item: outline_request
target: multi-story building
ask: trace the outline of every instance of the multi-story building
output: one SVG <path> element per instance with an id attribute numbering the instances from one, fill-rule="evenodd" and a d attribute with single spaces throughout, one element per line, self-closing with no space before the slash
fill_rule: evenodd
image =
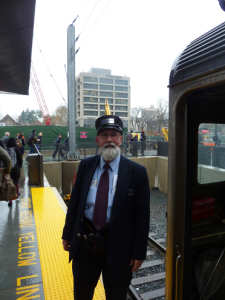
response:
<path id="1" fill-rule="evenodd" d="M 155 108 L 154 105 L 150 105 L 150 107 L 149 108 L 145 108 L 141 110 L 141 118 L 140 123 L 145 124 L 144 129 L 145 127 L 145 130 L 151 133 L 161 133 L 162 126 L 163 127 L 168 127 L 168 120 L 169 122 L 168 112 L 161 112 L 159 108 Z"/>
<path id="2" fill-rule="evenodd" d="M 111 69 L 106 69 L 93 68 L 86 72 L 81 72 L 76 78 L 76 121 L 78 121 L 78 126 L 85 127 L 94 127 L 96 118 L 105 114 L 105 103 L 107 99 L 112 114 L 120 117 L 123 122 L 124 126 L 130 128 L 130 78 L 125 76 L 117 76 L 111 75 Z"/>
<path id="3" fill-rule="evenodd" d="M 154 105 L 150 105 L 150 107 L 149 108 L 145 108 L 141 110 L 141 118 L 147 119 L 154 118 L 154 116 L 158 115 L 159 113 L 159 108 L 155 108 Z"/>

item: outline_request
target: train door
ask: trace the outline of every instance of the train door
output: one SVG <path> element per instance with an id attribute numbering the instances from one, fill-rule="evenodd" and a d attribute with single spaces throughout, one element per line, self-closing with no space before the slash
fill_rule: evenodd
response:
<path id="1" fill-rule="evenodd" d="M 165 292 L 167 300 L 198 300 L 202 299 L 209 300 L 223 300 L 225 293 L 225 55 L 218 46 L 219 40 L 224 38 L 224 23 L 192 42 L 185 50 L 175 63 L 172 70 L 170 80 L 170 110 L 168 196 L 168 215 L 166 270 L 166 288 Z M 205 43 L 212 51 L 206 50 Z"/>

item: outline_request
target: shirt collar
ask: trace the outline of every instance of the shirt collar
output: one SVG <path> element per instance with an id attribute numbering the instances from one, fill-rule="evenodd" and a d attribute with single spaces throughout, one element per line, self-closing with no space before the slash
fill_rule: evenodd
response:
<path id="1" fill-rule="evenodd" d="M 113 172 L 118 165 L 119 165 L 120 161 L 120 159 L 121 155 L 119 155 L 111 162 L 109 163 L 111 164 L 109 164 L 112 170 Z M 102 156 L 101 154 L 100 163 L 100 169 L 104 169 L 103 168 L 106 163 L 102 157 Z"/>

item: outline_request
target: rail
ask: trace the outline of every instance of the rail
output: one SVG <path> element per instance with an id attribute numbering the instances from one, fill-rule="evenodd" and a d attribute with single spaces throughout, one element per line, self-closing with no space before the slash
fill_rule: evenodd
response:
<path id="1" fill-rule="evenodd" d="M 165 258 L 166 254 L 166 248 L 165 248 L 159 243 L 151 237 L 149 235 L 148 240 L 149 244 L 154 248 L 158 250 L 160 254 L 161 253 Z"/>
<path id="2" fill-rule="evenodd" d="M 151 288 L 147 291 L 143 292 L 145 291 L 140 292 L 139 290 L 139 286 L 143 290 L 142 286 L 145 287 L 153 282 L 165 280 L 165 271 L 159 270 L 158 271 L 154 271 L 154 274 L 151 273 L 146 276 L 143 277 L 143 274 L 141 274 L 141 277 L 133 278 L 127 294 L 127 299 L 132 300 L 138 300 L 155 299 L 159 297 L 165 296 L 165 287 L 163 286 L 155 290 L 155 289 L 151 290 Z M 161 264 L 163 267 L 163 262 L 165 261 L 166 251 L 166 249 L 158 242 L 151 237 L 151 235 L 155 236 L 155 234 L 154 233 L 150 233 L 148 239 L 148 243 L 156 252 L 160 252 L 158 254 L 154 254 L 153 251 L 147 251 L 147 255 L 153 255 L 154 258 L 143 263 L 140 269 L 141 271 L 146 268 L 154 268 L 155 266 L 156 270 Z M 154 255 L 160 255 L 161 255 L 161 259 L 160 257 L 154 257 Z M 137 287 L 138 285 L 138 288 L 134 288 Z M 149 272 L 148 270 L 147 273 Z"/>

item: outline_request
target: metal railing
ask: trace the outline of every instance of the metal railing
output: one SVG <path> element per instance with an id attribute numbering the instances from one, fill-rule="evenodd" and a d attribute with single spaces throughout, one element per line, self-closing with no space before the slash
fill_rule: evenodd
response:
<path id="1" fill-rule="evenodd" d="M 147 141 L 143 142 L 139 141 L 135 142 L 123 142 L 120 147 L 121 154 L 127 157 L 133 157 L 154 156 L 158 156 L 158 142 L 154 141 Z M 67 160 L 70 158 L 68 157 L 69 145 L 62 143 L 57 145 L 51 144 L 45 144 L 37 145 L 37 150 L 41 153 L 43 157 L 43 161 L 58 161 L 58 162 Z M 76 150 L 78 154 L 78 159 L 81 159 L 97 155 L 99 152 L 99 147 L 96 142 L 91 142 L 85 143 L 78 143 L 76 146 Z"/>

